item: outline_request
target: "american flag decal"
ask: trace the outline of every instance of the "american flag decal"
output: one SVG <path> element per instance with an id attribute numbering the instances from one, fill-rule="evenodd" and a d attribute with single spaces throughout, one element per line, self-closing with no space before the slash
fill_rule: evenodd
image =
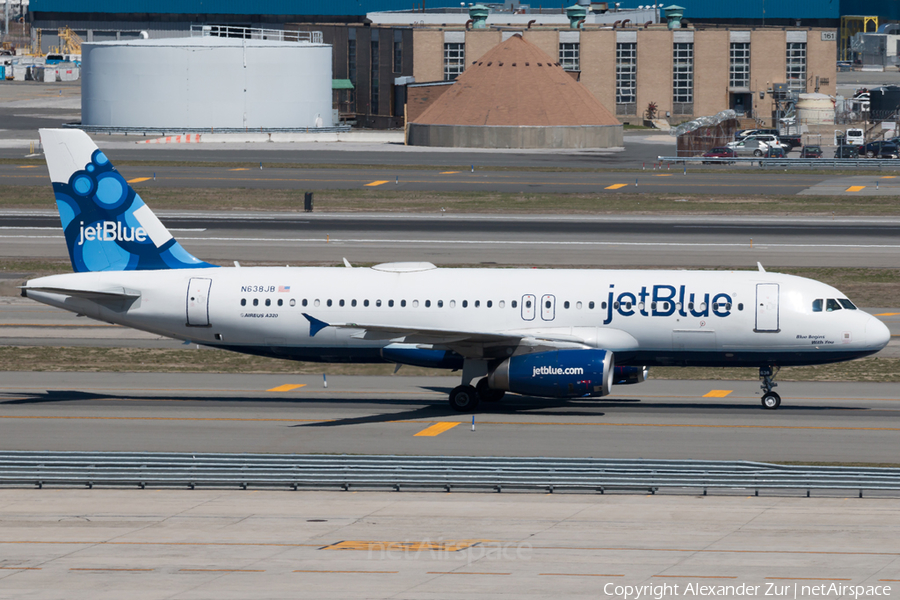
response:
<path id="1" fill-rule="evenodd" d="M 278 292 L 290 292 L 290 286 L 283 286 L 283 285 L 278 287 Z"/>

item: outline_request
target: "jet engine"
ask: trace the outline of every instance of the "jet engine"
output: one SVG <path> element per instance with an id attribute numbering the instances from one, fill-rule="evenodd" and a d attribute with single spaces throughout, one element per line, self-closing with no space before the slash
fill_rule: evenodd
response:
<path id="1" fill-rule="evenodd" d="M 565 398 L 608 395 L 613 382 L 614 366 L 613 352 L 599 349 L 565 349 L 514 356 L 504 360 L 489 374 L 489 388 L 542 397 Z"/>
<path id="2" fill-rule="evenodd" d="M 614 375 L 613 380 L 615 385 L 624 385 L 640 383 L 648 380 L 648 368 L 645 366 L 616 366 L 614 369 Z"/>

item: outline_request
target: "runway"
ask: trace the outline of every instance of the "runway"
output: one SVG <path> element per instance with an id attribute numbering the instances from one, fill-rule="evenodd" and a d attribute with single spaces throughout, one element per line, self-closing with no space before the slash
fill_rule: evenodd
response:
<path id="1" fill-rule="evenodd" d="M 896 384 L 783 382 L 779 389 L 784 401 L 778 412 L 760 408 L 757 381 L 716 382 L 651 380 L 638 385 L 616 387 L 611 396 L 598 400 L 546 400 L 512 395 L 499 404 L 481 406 L 472 432 L 471 415 L 455 413 L 446 404 L 446 393 L 459 382 L 457 377 L 328 377 L 325 389 L 322 376 L 197 374 L 77 373 L 4 373 L 0 385 L 0 448 L 5 450 L 158 451 L 281 453 L 329 453 L 701 459 L 816 462 L 820 461 L 894 463 L 900 434 L 900 398 Z M 417 435 L 437 422 L 457 423 L 437 436 Z"/>
<path id="2" fill-rule="evenodd" d="M 199 213 L 183 211 L 159 211 L 160 217 L 184 247 L 201 259 L 227 265 L 239 260 L 274 264 L 341 264 L 344 257 L 353 262 L 429 261 L 439 265 L 487 265 L 629 267 L 686 267 L 755 268 L 757 263 L 786 267 L 896 267 L 900 253 L 900 221 L 891 218 L 857 219 L 687 216 L 679 217 L 611 217 L 531 215 L 352 214 L 300 213 Z M 68 259 L 57 215 L 52 210 L 37 211 L 3 211 L 0 215 L 0 257 L 13 259 Z"/>

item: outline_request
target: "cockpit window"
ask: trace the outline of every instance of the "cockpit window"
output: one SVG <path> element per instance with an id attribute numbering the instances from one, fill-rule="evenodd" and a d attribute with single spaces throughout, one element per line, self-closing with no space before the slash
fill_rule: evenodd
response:
<path id="1" fill-rule="evenodd" d="M 815 312 L 821 312 L 823 308 L 823 300 L 821 299 L 817 299 L 813 301 L 812 306 L 812 311 Z"/>
<path id="2" fill-rule="evenodd" d="M 843 307 L 843 308 L 851 310 L 855 310 L 857 309 L 853 303 L 848 299 L 838 299 L 838 300 Z"/>
<path id="3" fill-rule="evenodd" d="M 833 299 L 827 299 L 826 304 L 826 312 L 831 312 L 836 310 L 840 310 L 842 308 L 840 304 L 837 300 Z"/>

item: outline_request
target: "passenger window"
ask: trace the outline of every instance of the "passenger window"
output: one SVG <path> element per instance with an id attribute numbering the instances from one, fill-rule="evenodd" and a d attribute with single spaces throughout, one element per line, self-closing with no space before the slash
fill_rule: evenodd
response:
<path id="1" fill-rule="evenodd" d="M 455 308 L 456 304 L 455 300 L 450 300 L 449 303 L 449 308 Z"/>
<path id="2" fill-rule="evenodd" d="M 545 308 L 547 308 L 547 309 L 551 308 L 551 303 L 549 300 L 545 302 Z"/>
<path id="3" fill-rule="evenodd" d="M 329 307 L 333 306 L 332 305 L 332 301 L 333 300 L 329 299 L 326 301 L 326 305 Z"/>
<path id="4" fill-rule="evenodd" d="M 613 308 L 615 309 L 619 309 L 620 305 L 621 304 L 617 301 L 613 303 Z"/>
<path id="5" fill-rule="evenodd" d="M 394 300 L 392 299 L 391 298 L 388 302 L 388 306 L 391 307 L 395 306 L 394 305 Z"/>
<path id="6" fill-rule="evenodd" d="M 602 309 L 606 309 L 607 307 L 607 301 L 606 303 L 605 301 L 601 303 L 601 307 Z"/>
<path id="7" fill-rule="evenodd" d="M 836 310 L 840 310 L 842 308 L 840 304 L 834 299 L 827 299 L 826 304 L 826 312 L 831 312 Z"/>
<path id="8" fill-rule="evenodd" d="M 320 306 L 320 301 L 319 299 L 315 299 L 313 303 L 314 306 L 316 307 Z"/>
<path id="9" fill-rule="evenodd" d="M 625 304 L 625 308 L 628 310 L 630 310 L 632 307 L 632 303 L 630 302 L 626 302 Z"/>
<path id="10" fill-rule="evenodd" d="M 531 300 L 527 300 L 529 301 L 526 301 L 526 308 L 531 308 L 532 306 L 532 304 Z"/>
<path id="11" fill-rule="evenodd" d="M 474 307 L 478 308 L 480 306 L 480 302 L 481 301 L 477 300 L 475 301 L 474 302 Z"/>
<path id="12" fill-rule="evenodd" d="M 368 307 L 370 305 L 370 301 L 367 299 L 365 299 L 363 305 L 364 303 L 364 307 Z"/>
<path id="13" fill-rule="evenodd" d="M 381 307 L 382 303 L 383 302 L 379 299 L 378 298 L 375 302 L 375 306 L 377 307 Z"/>
<path id="14" fill-rule="evenodd" d="M 426 300 L 425 303 L 425 307 L 427 308 L 431 306 L 431 302 L 430 300 Z"/>
<path id="15" fill-rule="evenodd" d="M 656 310 L 657 307 L 657 303 L 655 302 L 651 302 L 651 308 L 652 310 Z"/>
<path id="16" fill-rule="evenodd" d="M 407 300 L 403 299 L 400 304 L 401 307 L 406 307 L 406 301 Z"/>
<path id="17" fill-rule="evenodd" d="M 569 301 L 565 301 L 564 303 L 564 307 L 565 309 L 569 309 L 570 307 L 570 303 Z"/>
<path id="18" fill-rule="evenodd" d="M 283 301 L 282 299 L 278 299 L 277 304 L 278 306 L 282 306 L 283 305 Z"/>
<path id="19" fill-rule="evenodd" d="M 688 308 L 691 310 L 695 309 L 694 308 L 694 304 L 693 302 L 689 302 L 688 304 Z"/>
<path id="20" fill-rule="evenodd" d="M 437 306 L 438 308 L 442 308 L 443 306 L 443 300 L 438 300 L 437 302 Z"/>
<path id="21" fill-rule="evenodd" d="M 308 305 L 308 301 L 307 299 L 303 299 L 301 304 L 302 304 L 303 307 L 306 307 Z"/>
<path id="22" fill-rule="evenodd" d="M 492 301 L 490 300 L 489 299 L 486 303 L 487 308 L 491 308 L 492 306 Z"/>
<path id="23" fill-rule="evenodd" d="M 351 301 L 351 305 L 352 307 L 356 307 L 357 305 L 357 301 L 356 299 L 352 299 Z"/>
<path id="24" fill-rule="evenodd" d="M 259 302 L 259 300 L 257 299 L 253 299 L 253 306 L 258 306 Z"/>
<path id="25" fill-rule="evenodd" d="M 515 300 L 511 301 L 511 308 L 515 309 L 516 307 L 517 309 L 517 302 L 518 301 Z"/>
<path id="26" fill-rule="evenodd" d="M 743 311 L 743 303 L 739 303 L 737 307 L 738 309 L 738 311 Z"/>
<path id="27" fill-rule="evenodd" d="M 295 299 L 291 299 L 289 302 L 290 306 L 293 307 L 296 305 L 296 301 Z"/>
<path id="28" fill-rule="evenodd" d="M 462 307 L 465 308 L 469 305 L 468 304 L 467 300 L 463 300 L 462 303 Z"/>
<path id="29" fill-rule="evenodd" d="M 595 303 L 594 301 L 590 301 L 588 305 L 588 308 L 592 310 L 593 309 L 595 308 Z"/>
<path id="30" fill-rule="evenodd" d="M 339 301 L 339 305 L 340 307 L 344 307 L 345 305 L 345 301 L 344 299 L 340 299 Z"/>
<path id="31" fill-rule="evenodd" d="M 582 307 L 582 302 L 580 301 L 579 300 L 576 304 L 576 308 L 580 310 Z"/>
<path id="32" fill-rule="evenodd" d="M 857 309 L 853 303 L 848 299 L 839 299 L 840 304 L 846 309 L 852 310 L 856 310 Z"/>
<path id="33" fill-rule="evenodd" d="M 241 306 L 246 306 L 246 299 L 241 299 Z"/>

